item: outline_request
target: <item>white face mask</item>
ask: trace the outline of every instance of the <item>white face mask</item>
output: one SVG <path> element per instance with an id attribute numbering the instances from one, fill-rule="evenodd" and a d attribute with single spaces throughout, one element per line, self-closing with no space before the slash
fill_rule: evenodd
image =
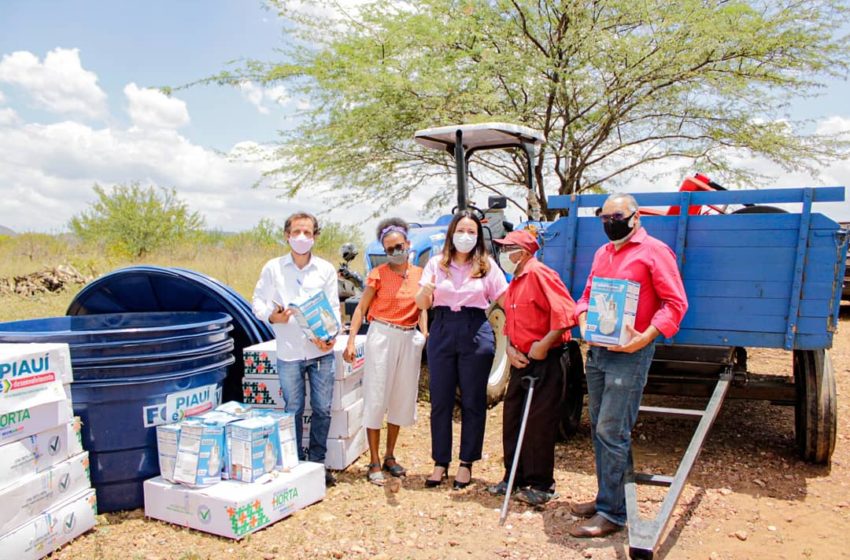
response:
<path id="1" fill-rule="evenodd" d="M 477 236 L 467 233 L 461 233 L 457 232 L 453 234 L 452 240 L 455 248 L 459 253 L 469 253 L 475 248 L 477 241 Z"/>
<path id="2" fill-rule="evenodd" d="M 302 255 L 309 253 L 312 248 L 314 243 L 314 239 L 310 238 L 303 234 L 299 234 L 298 236 L 289 238 L 289 244 L 293 252 Z"/>
<path id="3" fill-rule="evenodd" d="M 518 251 L 513 251 L 511 252 L 501 252 L 499 256 L 499 263 L 502 269 L 507 273 L 513 275 L 517 268 L 519 263 L 512 262 L 510 256 Z"/>

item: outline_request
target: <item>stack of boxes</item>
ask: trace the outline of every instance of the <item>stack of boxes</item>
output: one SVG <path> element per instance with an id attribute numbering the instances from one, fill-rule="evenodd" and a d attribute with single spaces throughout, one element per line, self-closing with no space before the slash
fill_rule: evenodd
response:
<path id="1" fill-rule="evenodd" d="M 347 343 L 346 339 L 338 338 L 334 350 L 336 370 L 334 384 L 330 427 L 327 441 L 326 468 L 343 471 L 368 449 L 363 421 L 364 404 L 363 397 L 363 375 L 365 335 L 358 335 L 355 340 L 356 357 L 352 364 L 345 362 L 342 355 Z M 243 348 L 243 359 L 245 366 L 245 375 L 243 379 L 243 401 L 256 409 L 283 410 L 285 406 L 276 367 L 276 351 L 275 340 Z M 309 408 L 309 382 L 306 387 L 307 403 L 303 419 L 302 447 L 306 449 L 309 445 L 309 431 L 312 412 Z"/>
<path id="2" fill-rule="evenodd" d="M 145 512 L 147 516 L 231 538 L 239 539 L 323 498 L 325 493 L 324 468 L 316 463 L 298 463 L 294 419 L 292 415 L 272 410 L 253 410 L 239 403 L 229 402 L 201 415 L 173 424 L 158 426 L 157 436 L 161 476 L 144 482 Z"/>
<path id="3" fill-rule="evenodd" d="M 19 560 L 41 558 L 94 526 L 97 512 L 95 493 L 90 484 L 88 453 L 83 451 L 80 434 L 80 421 L 73 414 L 69 385 L 73 380 L 68 344 L 0 344 L 0 505 L 0 549 L 2 556 Z"/>

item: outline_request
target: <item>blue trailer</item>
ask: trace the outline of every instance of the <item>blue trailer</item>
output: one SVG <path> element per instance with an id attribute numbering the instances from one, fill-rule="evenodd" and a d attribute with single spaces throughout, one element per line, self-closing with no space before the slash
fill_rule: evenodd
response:
<path id="1" fill-rule="evenodd" d="M 627 497 L 630 555 L 636 558 L 651 558 L 709 429 L 726 396 L 763 400 L 795 406 L 795 432 L 798 452 L 807 462 L 828 463 L 834 449 L 836 430 L 836 390 L 834 374 L 828 352 L 837 328 L 849 233 L 831 219 L 812 210 L 815 203 L 844 200 L 844 187 L 826 187 L 740 191 L 635 194 L 640 207 L 666 205 L 686 208 L 696 205 L 754 204 L 757 208 L 780 203 L 799 203 L 800 211 L 760 213 L 749 208 L 744 214 L 644 216 L 642 223 L 649 233 L 667 243 L 676 253 L 690 305 L 679 332 L 672 338 L 660 340 L 645 393 L 710 397 L 704 410 L 641 407 L 641 413 L 699 420 L 692 440 L 674 477 L 632 472 L 627 481 Z M 582 294 L 596 248 L 608 242 L 595 216 L 581 217 L 581 208 L 597 208 L 605 201 L 605 195 L 550 196 L 550 207 L 564 210 L 568 215 L 551 224 L 543 234 L 543 261 L 558 272 L 576 299 Z M 752 376 L 746 371 L 745 352 L 747 347 L 785 349 L 793 352 L 793 383 L 775 376 Z M 656 519 L 640 519 L 635 485 L 642 483 L 671 487 Z"/>
<path id="2" fill-rule="evenodd" d="M 667 243 L 676 253 L 690 305 L 679 332 L 672 339 L 659 339 L 645 394 L 707 397 L 705 409 L 694 409 L 642 406 L 640 412 L 698 421 L 694 435 L 674 476 L 632 472 L 628 475 L 626 489 L 630 557 L 652 558 L 708 432 L 725 398 L 759 399 L 794 406 L 797 451 L 805 461 L 828 464 L 835 446 L 837 407 L 834 374 L 828 352 L 837 328 L 848 247 L 848 231 L 812 207 L 818 202 L 844 201 L 844 187 L 726 190 L 634 194 L 641 208 L 671 207 L 667 214 L 647 211 L 640 221 L 650 234 Z M 563 217 L 538 229 L 542 248 L 538 257 L 559 273 L 576 300 L 582 294 L 596 249 L 608 242 L 594 210 L 602 205 L 607 195 L 549 196 L 549 210 L 560 210 Z M 523 129 L 523 134 L 514 134 L 510 125 L 462 125 L 416 132 L 416 140 L 428 147 L 446 150 L 456 158 L 459 200 L 466 196 L 466 171 L 469 154 L 480 149 L 522 149 L 527 161 L 527 186 L 531 187 L 531 164 L 536 146 L 545 140 L 539 132 Z M 793 382 L 784 377 L 754 375 L 747 371 L 746 348 L 775 348 L 793 352 Z M 561 433 L 568 433 L 580 420 L 584 387 L 581 355 L 574 346 L 567 395 L 562 407 Z M 660 511 L 654 519 L 641 519 L 637 504 L 637 484 L 669 487 Z M 790 213 L 773 205 L 794 203 Z M 693 211 L 700 207 L 715 209 L 708 214 Z M 489 133 L 499 140 L 486 143 Z"/>

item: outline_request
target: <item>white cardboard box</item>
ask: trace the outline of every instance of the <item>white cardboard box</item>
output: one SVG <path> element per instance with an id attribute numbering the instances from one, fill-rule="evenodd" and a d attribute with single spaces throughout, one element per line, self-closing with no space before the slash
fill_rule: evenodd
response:
<path id="1" fill-rule="evenodd" d="M 0 343 L 0 414 L 28 406 L 20 404 L 22 398 L 28 395 L 32 395 L 52 385 L 66 385 L 73 382 L 73 376 L 68 345 L 64 343 L 36 344 L 18 344 Z"/>
<path id="2" fill-rule="evenodd" d="M 289 472 L 274 471 L 266 483 L 244 483 L 230 480 L 221 482 L 207 488 L 191 489 L 184 486 L 172 484 L 158 477 L 145 481 L 144 486 L 145 514 L 149 517 L 234 539 L 240 539 L 324 498 L 325 493 L 324 470 L 321 464 L 303 462 Z"/>
<path id="3" fill-rule="evenodd" d="M 42 514 L 0 537 L 0 548 L 3 552 L 3 557 L 18 560 L 38 560 L 94 527 L 96 523 L 97 505 L 94 489 L 88 489 L 48 509 Z"/>
<path id="4" fill-rule="evenodd" d="M 245 367 L 244 374 L 251 377 L 278 378 L 276 351 L 276 342 L 272 340 L 247 347 L 243 349 L 243 360 Z M 342 380 L 361 370 L 365 362 L 364 358 L 366 335 L 356 335 L 355 340 L 355 361 L 350 364 L 343 360 L 343 353 L 347 345 L 348 335 L 338 336 L 334 347 L 335 365 L 335 379 Z"/>
<path id="5" fill-rule="evenodd" d="M 227 466 L 227 475 L 229 479 L 246 482 L 253 482 L 274 469 L 278 463 L 277 450 L 275 445 L 277 430 L 277 421 L 270 417 L 251 417 L 228 424 L 226 428 Z"/>
<path id="6" fill-rule="evenodd" d="M 280 386 L 279 379 L 270 377 L 246 376 L 243 379 L 243 399 L 253 407 L 258 408 L 283 409 L 285 405 Z M 342 380 L 334 380 L 332 410 L 344 410 L 358 400 L 363 398 L 363 369 Z M 305 405 L 309 409 L 309 383 L 305 383 Z"/>
<path id="7" fill-rule="evenodd" d="M 171 424 L 163 424 L 156 426 L 157 446 L 160 473 L 162 477 L 171 482 L 175 482 L 174 476 L 181 426 L 180 422 Z"/>
<path id="8" fill-rule="evenodd" d="M 634 326 L 635 318 L 640 290 L 640 284 L 627 280 L 593 277 L 592 282 L 586 319 L 585 340 L 597 344 L 611 346 L 626 344 L 630 338 L 626 325 Z"/>
<path id="9" fill-rule="evenodd" d="M 5 533 L 29 521 L 47 509 L 64 501 L 90 487 L 88 453 L 84 452 L 55 465 L 48 469 L 20 480 L 15 484 L 0 490 L 0 534 Z"/>
<path id="10" fill-rule="evenodd" d="M 0 446 L 70 422 L 74 416 L 71 404 L 70 386 L 62 385 L 61 397 L 57 394 L 42 392 L 38 398 L 46 401 L 0 414 Z"/>
<path id="11" fill-rule="evenodd" d="M 0 446 L 0 488 L 5 488 L 21 479 L 43 471 L 58 463 L 83 452 L 80 433 L 81 425 L 79 418 L 75 418 L 70 422 L 38 433 L 20 440 Z"/>
<path id="12" fill-rule="evenodd" d="M 356 434 L 359 429 L 363 427 L 364 403 L 364 399 L 359 399 L 347 408 L 341 411 L 334 410 L 331 414 L 331 420 L 328 433 L 328 438 L 348 438 Z M 312 414 L 312 410 L 305 410 L 302 423 L 303 437 L 309 437 L 309 432 L 311 424 Z"/>
<path id="13" fill-rule="evenodd" d="M 193 486 L 206 486 L 214 484 L 220 481 L 225 445 L 225 424 L 209 422 L 189 418 L 181 423 L 174 469 L 174 481 Z"/>
<path id="14" fill-rule="evenodd" d="M 337 438 L 327 440 L 327 450 L 325 460 L 325 465 L 328 469 L 337 470 L 343 470 L 353 463 L 368 449 L 368 445 L 365 428 L 361 428 L 353 437 L 341 439 Z M 305 451 L 309 446 L 309 437 L 302 439 L 302 446 Z"/>

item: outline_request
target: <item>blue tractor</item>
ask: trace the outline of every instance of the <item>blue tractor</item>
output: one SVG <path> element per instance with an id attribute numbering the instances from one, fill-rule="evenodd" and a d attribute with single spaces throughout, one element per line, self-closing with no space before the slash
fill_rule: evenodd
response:
<path id="1" fill-rule="evenodd" d="M 526 163 L 527 188 L 533 193 L 533 173 L 531 167 L 537 147 L 546 140 L 542 133 L 527 127 L 501 123 L 486 123 L 470 125 L 447 126 L 416 131 L 414 140 L 426 148 L 449 152 L 454 158 L 457 182 L 457 204 L 450 213 L 439 217 L 432 223 L 426 224 L 411 222 L 410 238 L 411 246 L 410 262 L 423 267 L 431 257 L 441 253 L 444 244 L 448 225 L 455 211 L 466 209 L 476 212 L 481 219 L 489 249 L 497 260 L 499 246 L 492 242 L 514 229 L 514 225 L 505 219 L 506 196 L 489 196 L 486 210 L 476 206 L 469 201 L 468 176 L 469 159 L 477 152 L 487 150 L 519 150 Z M 510 368 L 506 353 L 507 340 L 504 335 L 505 312 L 495 303 L 488 311 L 488 317 L 496 334 L 496 355 L 488 381 L 488 404 L 493 407 L 502 400 L 507 384 Z M 560 430 L 564 437 L 574 433 L 579 423 L 582 403 L 581 385 L 583 377 L 582 361 L 578 343 L 573 344 L 571 357 L 575 365 L 568 374 L 568 386 L 574 389 L 565 391 L 564 412 Z M 367 244 L 365 257 L 366 273 L 387 259 L 381 244 L 376 240 Z M 541 234 L 546 225 L 532 211 L 531 220 L 520 225 Z M 346 301 L 346 314 L 350 315 L 360 298 L 356 296 Z"/>

